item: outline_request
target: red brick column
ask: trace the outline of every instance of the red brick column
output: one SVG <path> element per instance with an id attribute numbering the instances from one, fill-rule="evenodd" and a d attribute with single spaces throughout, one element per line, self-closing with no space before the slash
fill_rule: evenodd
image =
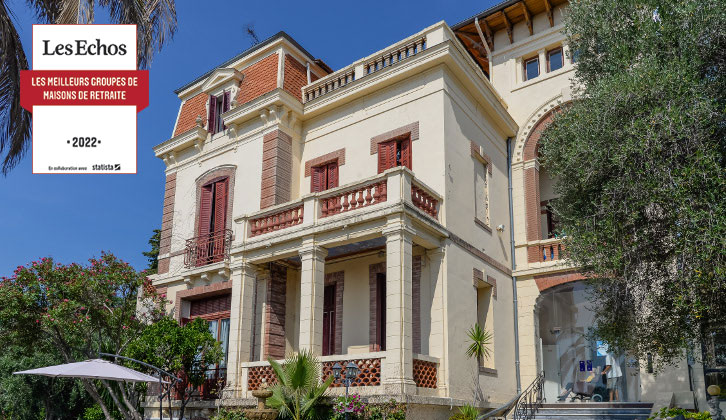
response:
<path id="1" fill-rule="evenodd" d="M 162 222 L 160 238 L 160 246 L 159 253 L 162 255 L 171 253 L 171 242 L 173 223 L 175 197 L 176 179 L 176 172 L 166 176 L 163 210 Z M 166 274 L 169 270 L 170 257 L 159 258 L 158 265 L 158 274 Z"/>
<path id="2" fill-rule="evenodd" d="M 413 351 L 415 353 L 421 353 L 421 256 L 414 256 L 412 262 L 412 318 L 413 324 L 412 329 Z"/>
<path id="3" fill-rule="evenodd" d="M 369 300 L 370 304 L 369 319 L 369 347 L 370 351 L 380 351 L 380 343 L 377 342 L 377 324 L 376 322 L 378 294 L 377 281 L 377 274 L 386 272 L 386 266 L 384 261 L 380 263 L 372 264 L 369 267 Z"/>
<path id="4" fill-rule="evenodd" d="M 525 208 L 526 232 L 527 241 L 536 241 L 542 239 L 541 226 L 539 179 L 539 169 L 534 165 L 525 169 L 524 170 Z M 528 263 L 540 261 L 539 247 L 529 247 L 527 251 L 528 253 Z"/>
<path id="5" fill-rule="evenodd" d="M 263 140 L 263 154 L 260 209 L 262 209 L 286 202 L 290 201 L 291 197 L 292 163 L 292 138 L 281 130 L 276 130 L 264 135 Z"/>
<path id="6" fill-rule="evenodd" d="M 263 358 L 271 357 L 275 359 L 281 359 L 285 357 L 286 344 L 285 333 L 285 317 L 286 297 L 287 275 L 287 267 L 280 265 L 272 264 L 270 270 L 270 275 L 267 287 L 267 303 L 265 307 L 265 320 L 266 320 Z"/>

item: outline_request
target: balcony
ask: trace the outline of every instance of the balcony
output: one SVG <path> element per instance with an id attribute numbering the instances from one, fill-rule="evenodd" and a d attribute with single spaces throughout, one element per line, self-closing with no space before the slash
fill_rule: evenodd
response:
<path id="1" fill-rule="evenodd" d="M 372 177 L 321 192 L 308 194 L 299 199 L 244 216 L 235 218 L 235 222 L 242 224 L 244 242 L 251 242 L 272 236 L 296 233 L 306 229 L 323 227 L 341 220 L 358 220 L 379 216 L 371 216 L 375 211 L 397 206 L 402 206 L 415 214 L 421 219 L 439 224 L 443 198 L 431 188 L 415 177 L 412 171 L 404 167 L 396 167 Z"/>
<path id="2" fill-rule="evenodd" d="M 200 236 L 186 240 L 186 244 L 184 256 L 184 266 L 187 268 L 199 267 L 217 262 L 229 260 L 229 254 L 232 237 L 232 230 L 225 229 L 204 236 Z"/>

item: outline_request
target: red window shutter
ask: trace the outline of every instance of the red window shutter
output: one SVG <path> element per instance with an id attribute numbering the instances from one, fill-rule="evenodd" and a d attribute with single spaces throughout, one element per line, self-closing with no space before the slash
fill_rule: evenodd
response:
<path id="1" fill-rule="evenodd" d="M 199 214 L 198 216 L 199 236 L 206 237 L 210 232 L 212 207 L 213 191 L 213 184 L 202 186 L 201 194 L 201 198 Z"/>
<path id="2" fill-rule="evenodd" d="M 311 192 L 318 192 L 326 190 L 327 177 L 325 167 L 322 167 L 312 167 L 311 180 Z"/>
<path id="3" fill-rule="evenodd" d="M 230 92 L 224 92 L 223 101 L 223 105 L 222 112 L 226 112 L 229 110 L 230 106 Z M 223 122 L 222 130 L 226 129 L 226 126 Z"/>
<path id="4" fill-rule="evenodd" d="M 215 210 L 214 231 L 217 232 L 226 229 L 226 217 L 228 186 L 228 178 L 215 183 L 215 204 L 214 202 Z"/>
<path id="5" fill-rule="evenodd" d="M 338 165 L 337 161 L 327 165 L 327 189 L 334 188 L 338 186 Z"/>
<path id="6" fill-rule="evenodd" d="M 211 133 L 216 133 L 215 127 L 216 119 L 216 97 L 210 94 L 209 100 L 209 104 L 208 125 L 208 131 Z"/>
<path id="7" fill-rule="evenodd" d="M 390 141 L 388 142 L 383 142 L 378 144 L 378 173 L 381 173 L 386 170 L 396 166 L 396 141 Z"/>
<path id="8" fill-rule="evenodd" d="M 410 137 L 399 142 L 401 150 L 401 159 L 400 161 L 402 166 L 406 166 L 407 168 L 412 169 L 411 143 Z"/>

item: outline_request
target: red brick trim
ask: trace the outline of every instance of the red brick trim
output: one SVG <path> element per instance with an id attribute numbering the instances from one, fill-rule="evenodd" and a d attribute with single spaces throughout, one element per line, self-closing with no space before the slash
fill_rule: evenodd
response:
<path id="1" fill-rule="evenodd" d="M 492 286 L 492 297 L 496 299 L 497 297 L 497 289 L 496 278 L 488 275 L 487 276 L 486 282 Z"/>
<path id="2" fill-rule="evenodd" d="M 229 178 L 227 201 L 227 213 L 225 225 L 227 229 L 232 229 L 232 214 L 234 194 L 234 190 L 236 166 L 232 165 L 225 165 L 209 170 L 197 178 L 195 182 L 196 186 L 195 205 L 195 219 L 194 232 L 193 236 L 196 237 L 199 231 L 199 219 L 198 215 L 200 210 L 201 192 L 203 186 L 215 181 L 225 178 Z"/>
<path id="3" fill-rule="evenodd" d="M 377 274 L 382 273 L 386 273 L 386 263 L 384 262 L 369 265 L 369 306 L 370 310 L 369 315 L 369 351 L 380 351 L 380 343 L 377 343 L 377 327 L 376 323 L 377 303 Z"/>
<path id="4" fill-rule="evenodd" d="M 180 320 L 182 300 L 195 300 L 213 296 L 231 293 L 232 287 L 232 281 L 224 281 L 215 283 L 177 291 L 175 297 L 175 316 L 177 320 Z"/>
<path id="5" fill-rule="evenodd" d="M 451 232 L 449 232 L 449 238 L 453 243 L 462 248 L 468 252 L 472 255 L 478 258 L 504 274 L 511 275 L 511 269 L 504 265 L 500 263 L 493 258 L 458 236 Z"/>
<path id="6" fill-rule="evenodd" d="M 534 241 L 542 239 L 541 225 L 539 179 L 539 170 L 535 167 L 529 167 L 524 170 L 525 215 L 525 219 L 526 237 L 528 241 Z M 528 261 L 533 262 L 539 260 L 536 257 L 534 261 L 528 255 Z"/>
<path id="7" fill-rule="evenodd" d="M 176 173 L 166 175 L 163 209 L 162 221 L 160 239 L 160 246 L 159 253 L 162 255 L 170 253 L 171 249 L 171 241 L 172 235 L 176 185 Z M 163 258 L 159 260 L 159 264 L 157 272 L 161 274 L 167 273 L 169 269 L 169 258 Z"/>
<path id="8" fill-rule="evenodd" d="M 265 334 L 263 354 L 265 360 L 269 357 L 276 359 L 281 359 L 285 357 L 286 344 L 285 333 L 286 287 L 287 289 L 287 267 L 277 264 L 271 264 L 270 269 L 270 275 L 267 285 L 267 303 L 265 306 Z"/>
<path id="9" fill-rule="evenodd" d="M 337 161 L 339 167 L 345 164 L 345 148 L 337 150 L 318 157 L 312 159 L 305 162 L 304 171 L 304 176 L 308 178 L 311 174 L 311 168 L 317 166 Z"/>
<path id="10" fill-rule="evenodd" d="M 484 152 L 483 147 L 479 145 L 473 141 L 470 141 L 470 146 L 471 156 L 475 158 L 487 166 L 487 172 L 491 175 L 493 170 L 492 168 L 490 156 Z"/>
<path id="11" fill-rule="evenodd" d="M 237 102 L 241 105 L 251 101 L 258 97 L 277 89 L 278 56 L 277 52 L 268 56 L 242 70 L 243 78 L 240 84 L 237 96 Z"/>
<path id="12" fill-rule="evenodd" d="M 287 134 L 280 130 L 276 130 L 263 135 L 263 144 L 261 194 L 260 208 L 262 209 L 286 202 L 290 201 L 291 197 L 292 169 L 292 138 Z"/>
<path id="13" fill-rule="evenodd" d="M 325 285 L 330 285 L 335 284 L 335 333 L 334 342 L 335 346 L 334 350 L 334 354 L 338 355 L 343 354 L 342 343 L 343 339 L 342 335 L 343 331 L 343 316 L 344 312 L 343 307 L 344 285 L 344 271 L 325 274 L 325 279 L 324 281 Z"/>
<path id="14" fill-rule="evenodd" d="M 370 141 L 370 154 L 372 155 L 377 154 L 378 148 L 378 143 L 411 136 L 409 140 L 414 141 L 419 139 L 419 122 L 417 121 L 412 123 L 373 137 Z"/>
<path id="15" fill-rule="evenodd" d="M 551 274 L 535 276 L 534 278 L 538 288 L 540 292 L 561 284 L 582 280 L 587 278 L 578 272 L 569 272 L 565 273 Z"/>
<path id="16" fill-rule="evenodd" d="M 532 160 L 538 157 L 538 153 L 539 141 L 544 130 L 554 118 L 554 115 L 562 108 L 558 106 L 549 111 L 537 122 L 530 132 L 524 146 L 524 151 L 523 155 L 524 161 Z"/>
<path id="17" fill-rule="evenodd" d="M 284 89 L 297 98 L 302 101 L 302 89 L 307 83 L 307 67 L 289 54 L 285 54 L 284 61 L 284 80 L 283 85 Z"/>
<path id="18" fill-rule="evenodd" d="M 196 126 L 196 119 L 198 115 L 202 120 L 202 126 L 205 126 L 207 118 L 207 109 L 208 95 L 203 92 L 188 99 L 182 103 L 176 127 L 175 128 L 173 136 L 176 136 L 189 130 Z"/>
<path id="19" fill-rule="evenodd" d="M 414 256 L 412 262 L 412 319 L 413 323 L 412 328 L 413 353 L 421 354 L 421 264 L 421 256 Z"/>

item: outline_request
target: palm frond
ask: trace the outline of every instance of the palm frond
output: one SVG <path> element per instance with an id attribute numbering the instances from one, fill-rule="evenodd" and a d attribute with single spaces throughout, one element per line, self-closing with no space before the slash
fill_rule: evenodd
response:
<path id="1" fill-rule="evenodd" d="M 491 346 L 493 339 L 493 334 L 489 331 L 482 329 L 477 322 L 471 327 L 467 333 L 468 338 L 470 342 L 466 352 L 468 357 L 475 357 L 480 362 L 491 357 Z"/>
<path id="2" fill-rule="evenodd" d="M 19 35 L 13 21 L 13 17 L 8 10 L 4 1 L 0 1 L 0 42 L 0 154 L 5 153 L 5 157 L 2 164 L 2 172 L 6 175 L 18 162 L 26 152 L 32 132 L 32 114 L 21 107 L 20 102 L 20 70 L 28 70 L 28 64 Z"/>

